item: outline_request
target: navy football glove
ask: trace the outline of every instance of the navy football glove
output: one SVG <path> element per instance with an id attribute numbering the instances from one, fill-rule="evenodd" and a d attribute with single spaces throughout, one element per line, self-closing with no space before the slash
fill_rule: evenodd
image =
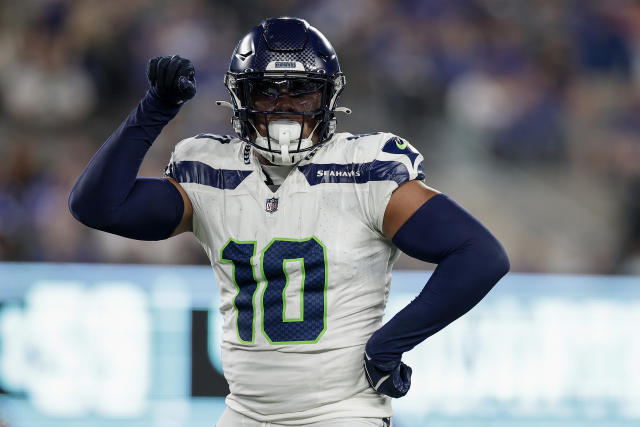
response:
<path id="1" fill-rule="evenodd" d="M 382 362 L 377 362 L 372 359 L 365 353 L 364 358 L 364 363 L 365 375 L 369 383 L 377 392 L 394 398 L 398 398 L 406 395 L 410 387 L 412 370 L 409 366 L 400 361 Z"/>
<path id="2" fill-rule="evenodd" d="M 195 70 L 191 61 L 174 54 L 173 56 L 166 56 L 156 57 L 149 60 L 147 68 L 147 76 L 150 84 L 155 90 L 159 98 L 170 104 L 181 104 L 194 97 L 196 90 Z"/>

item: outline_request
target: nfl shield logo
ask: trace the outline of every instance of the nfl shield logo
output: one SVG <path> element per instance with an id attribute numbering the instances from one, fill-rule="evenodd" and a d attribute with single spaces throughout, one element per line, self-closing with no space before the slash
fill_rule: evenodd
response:
<path id="1" fill-rule="evenodd" d="M 272 213 L 278 210 L 278 198 L 273 197 L 275 198 L 268 198 L 266 201 L 266 212 Z"/>

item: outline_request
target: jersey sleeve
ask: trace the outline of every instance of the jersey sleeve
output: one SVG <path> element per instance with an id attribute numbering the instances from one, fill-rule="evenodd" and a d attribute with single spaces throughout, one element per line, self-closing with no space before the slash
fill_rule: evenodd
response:
<path id="1" fill-rule="evenodd" d="M 379 144 L 377 154 L 370 166 L 369 177 L 369 189 L 367 210 L 371 228 L 382 234 L 382 227 L 386 208 L 392 193 L 397 188 L 408 181 L 415 180 L 425 181 L 423 162 L 423 156 L 410 144 L 404 139 L 392 134 L 385 134 Z"/>
<path id="2" fill-rule="evenodd" d="M 202 156 L 202 143 L 195 137 L 191 138 L 188 138 L 181 141 L 176 144 L 172 153 L 168 164 L 165 169 L 164 174 L 167 177 L 171 177 L 180 183 L 179 175 L 183 174 L 181 163 L 197 160 Z"/>
<path id="3" fill-rule="evenodd" d="M 174 148 L 169 161 L 164 171 L 164 176 L 172 178 L 179 184 L 186 193 L 190 200 L 193 208 L 193 231 L 196 236 L 198 235 L 199 221 L 201 210 L 200 196 L 195 185 L 185 184 L 184 179 L 190 172 L 189 168 L 185 168 L 185 165 L 196 160 L 202 156 L 202 143 L 196 138 L 189 138 L 179 142 Z"/>

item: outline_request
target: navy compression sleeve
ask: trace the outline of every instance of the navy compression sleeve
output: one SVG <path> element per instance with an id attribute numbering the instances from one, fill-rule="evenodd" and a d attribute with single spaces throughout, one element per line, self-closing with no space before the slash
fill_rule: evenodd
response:
<path id="1" fill-rule="evenodd" d="M 467 211 L 446 195 L 438 194 L 427 201 L 398 231 L 393 238 L 393 243 L 406 254 L 421 260 L 438 264 L 423 290 L 415 299 L 372 335 L 366 346 L 366 352 L 369 357 L 380 363 L 398 361 L 403 354 L 468 311 L 480 301 L 509 269 L 509 263 L 506 252 L 494 236 Z"/>
<path id="2" fill-rule="evenodd" d="M 89 162 L 72 189 L 69 199 L 69 208 L 74 217 L 87 226 L 126 237 L 142 240 L 161 240 L 169 237 L 178 225 L 183 215 L 184 205 L 181 195 L 174 185 L 165 179 L 155 178 L 136 178 L 140 166 L 146 153 L 163 128 L 177 113 L 180 107 L 176 105 L 169 105 L 159 99 L 152 88 L 115 132 L 111 135 Z"/>

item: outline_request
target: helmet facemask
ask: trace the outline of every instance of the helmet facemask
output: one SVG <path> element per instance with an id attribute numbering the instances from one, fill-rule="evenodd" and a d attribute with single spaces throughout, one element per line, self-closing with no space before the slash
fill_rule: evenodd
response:
<path id="1" fill-rule="evenodd" d="M 281 165 L 292 165 L 297 163 L 317 145 L 330 139 L 335 130 L 335 104 L 344 84 L 344 76 L 340 75 L 329 78 L 325 75 L 314 75 L 310 73 L 246 73 L 237 77 L 229 72 L 224 82 L 231 93 L 235 112 L 233 121 L 234 129 L 243 140 L 252 144 L 265 159 L 274 164 Z"/>

